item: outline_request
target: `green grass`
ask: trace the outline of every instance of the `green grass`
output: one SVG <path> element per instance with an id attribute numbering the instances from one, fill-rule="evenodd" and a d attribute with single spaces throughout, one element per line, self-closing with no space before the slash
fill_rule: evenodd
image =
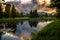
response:
<path id="1" fill-rule="evenodd" d="M 50 24 L 49 24 L 37 33 L 32 36 L 32 40 L 60 40 L 60 19 L 56 20 L 54 20 L 56 21 L 52 23 Z"/>
<path id="2" fill-rule="evenodd" d="M 35 18 L 23 17 L 16 17 L 14 18 L 0 18 L 0 22 L 6 22 L 13 21 L 17 21 L 28 20 L 44 20 L 51 19 L 55 19 L 53 18 L 47 17 L 43 18 L 37 17 L 39 18 Z"/>
<path id="3" fill-rule="evenodd" d="M 2 18 L 1 17 L 0 22 L 4 22 L 15 21 L 27 20 L 28 20 L 28 17 L 17 17 L 15 18 Z"/>

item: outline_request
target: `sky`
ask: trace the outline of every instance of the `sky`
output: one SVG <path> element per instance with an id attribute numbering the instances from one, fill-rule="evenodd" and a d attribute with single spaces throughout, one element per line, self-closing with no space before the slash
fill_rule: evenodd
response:
<path id="1" fill-rule="evenodd" d="M 5 0 L 5 2 L 12 1 L 20 1 L 22 5 L 23 4 L 31 3 L 31 1 L 33 0 Z M 43 11 L 45 11 L 46 10 L 46 12 L 52 13 L 50 12 L 56 12 L 56 9 L 51 9 L 45 10 L 47 9 L 44 7 L 41 8 L 40 9 L 39 7 L 38 12 Z M 36 0 L 39 5 L 43 4 L 44 2 L 45 1 L 46 2 L 45 5 L 46 6 L 50 5 L 50 0 L 40 0 Z"/>
<path id="2" fill-rule="evenodd" d="M 13 1 L 15 0 L 5 0 L 5 2 Z"/>
<path id="3" fill-rule="evenodd" d="M 10 1 L 21 1 L 22 4 L 29 3 L 33 0 L 5 0 L 5 2 Z M 43 0 L 38 0 L 36 1 L 41 2 L 45 1 Z M 44 0 L 46 1 L 46 2 L 50 2 L 50 0 Z"/>
<path id="4" fill-rule="evenodd" d="M 31 0 L 21 0 L 21 4 L 30 3 L 31 3 Z"/>

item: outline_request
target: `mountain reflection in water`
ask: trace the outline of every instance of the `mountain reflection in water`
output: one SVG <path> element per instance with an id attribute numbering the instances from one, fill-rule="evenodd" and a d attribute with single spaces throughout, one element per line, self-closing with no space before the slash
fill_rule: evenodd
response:
<path id="1" fill-rule="evenodd" d="M 9 24 L 12 27 L 11 30 L 10 30 L 7 28 L 7 29 L 5 28 L 6 31 L 8 29 L 10 31 L 7 31 L 4 34 L 2 34 L 1 40 L 28 40 L 28 39 L 31 39 L 32 35 L 42 29 L 42 28 L 48 24 L 54 21 L 28 21 L 27 19 L 26 21 L 22 21 L 17 23 L 11 23 L 11 24 Z M 14 30 L 12 30 L 13 28 Z M 10 27 L 9 28 L 10 28 Z M 11 30 L 12 30 L 12 31 Z"/>

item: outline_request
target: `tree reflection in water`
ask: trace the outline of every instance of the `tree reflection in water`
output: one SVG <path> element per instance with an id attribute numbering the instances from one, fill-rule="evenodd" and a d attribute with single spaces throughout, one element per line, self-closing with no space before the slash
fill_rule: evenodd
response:
<path id="1" fill-rule="evenodd" d="M 2 31 L 9 32 L 15 33 L 16 29 L 16 23 L 14 22 L 9 22 L 5 23 L 0 23 L 0 31 L 1 31 L 4 32 Z"/>
<path id="2" fill-rule="evenodd" d="M 0 25 L 0 31 L 1 29 L 4 29 L 3 25 L 5 25 L 5 30 L 2 31 L 3 32 L 3 31 L 8 32 L 9 34 L 12 33 L 12 35 L 15 34 L 15 36 L 18 36 L 18 37 L 23 36 L 23 37 L 29 37 L 42 28 L 44 26 L 48 24 L 47 22 L 51 22 L 47 20 L 32 20 L 33 21 L 25 20 L 25 21 L 19 21 L 19 22 L 7 22 L 7 23 L 0 23 L 0 24 L 3 24 L 3 25 Z M 1 39 L 1 35 L 3 35 L 2 38 L 5 38 L 6 39 L 7 38 L 7 35 L 4 36 L 3 33 L 0 33 L 0 39 Z M 5 37 L 6 36 L 6 38 Z M 28 34 L 28 35 L 27 35 Z M 9 38 L 8 39 L 9 39 Z M 10 39 L 11 39 L 11 38 Z M 24 39 L 25 39 L 25 38 Z"/>
<path id="3" fill-rule="evenodd" d="M 29 21 L 30 26 L 33 27 L 31 26 L 36 27 L 38 23 L 38 21 L 34 20 L 33 21 Z"/>
<path id="4" fill-rule="evenodd" d="M 1 40 L 2 32 L 0 32 L 0 40 Z"/>
<path id="5" fill-rule="evenodd" d="M 15 33 L 16 29 L 16 23 L 14 22 L 10 22 L 6 24 L 6 28 L 11 28 L 13 30 L 11 32 Z M 10 32 L 10 31 L 9 30 L 9 32 Z"/>

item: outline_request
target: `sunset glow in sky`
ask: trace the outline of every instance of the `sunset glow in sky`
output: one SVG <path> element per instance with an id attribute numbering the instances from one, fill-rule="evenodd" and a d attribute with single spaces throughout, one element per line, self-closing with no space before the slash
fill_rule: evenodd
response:
<path id="1" fill-rule="evenodd" d="M 5 0 L 5 2 L 10 1 L 21 1 L 21 3 L 27 3 L 33 1 L 31 0 Z M 38 0 L 36 1 L 42 2 L 45 0 Z M 50 0 L 46 0 L 44 1 L 50 2 Z"/>
<path id="2" fill-rule="evenodd" d="M 44 2 L 45 1 L 48 5 L 50 2 L 50 0 L 37 0 L 38 4 L 43 4 Z"/>
<path id="3" fill-rule="evenodd" d="M 40 0 L 36 0 L 38 4 L 36 5 L 40 5 L 44 3 L 44 1 L 45 1 L 45 5 L 41 8 L 40 8 L 36 11 L 41 12 L 42 11 L 50 13 L 55 12 L 56 12 L 56 9 L 52 9 L 48 8 L 45 7 L 50 5 L 50 0 Z M 13 1 L 20 1 L 22 5 L 23 4 L 27 4 L 32 2 L 32 0 L 5 0 L 5 2 L 10 1 L 10 2 Z"/>

